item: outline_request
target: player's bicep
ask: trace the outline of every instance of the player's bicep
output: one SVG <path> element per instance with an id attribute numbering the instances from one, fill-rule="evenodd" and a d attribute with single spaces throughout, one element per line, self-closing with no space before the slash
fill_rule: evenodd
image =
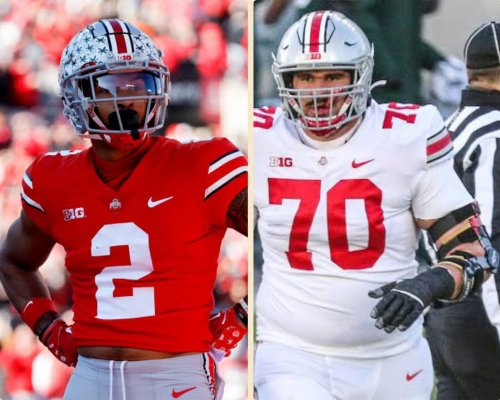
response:
<path id="1" fill-rule="evenodd" d="M 416 219 L 425 220 L 434 220 L 442 217 L 452 211 L 460 208 L 472 202 L 473 200 L 454 170 L 451 162 L 445 162 L 420 172 L 416 180 L 413 199 L 411 204 L 414 215 Z"/>
<path id="2" fill-rule="evenodd" d="M 55 244 L 54 240 L 41 231 L 33 221 L 28 216 L 23 210 L 20 217 L 13 223 L 8 232 L 0 251 L 1 257 L 7 262 L 13 266 L 27 270 L 36 270 L 47 258 Z"/>
<path id="3" fill-rule="evenodd" d="M 246 236 L 248 235 L 248 191 L 246 187 L 232 200 L 228 208 L 226 216 L 227 225 L 242 234 Z"/>
<path id="4" fill-rule="evenodd" d="M 247 228 L 242 224 L 247 225 L 247 210 L 244 205 L 247 196 L 240 193 L 248 187 L 248 178 L 247 174 L 248 168 L 246 158 L 243 153 L 239 150 L 229 141 L 225 139 L 211 142 L 212 146 L 207 147 L 207 177 L 204 190 L 204 200 L 211 223 L 215 225 L 220 225 L 229 226 L 239 230 L 247 231 Z"/>
<path id="5" fill-rule="evenodd" d="M 50 223 L 44 203 L 44 193 L 50 192 L 44 187 L 43 180 L 44 175 L 40 175 L 39 171 L 46 171 L 42 168 L 38 168 L 38 164 L 42 158 L 37 158 L 28 168 L 25 172 L 23 177 L 21 193 L 21 203 L 23 211 L 28 218 L 42 231 L 50 237 L 51 231 Z"/>

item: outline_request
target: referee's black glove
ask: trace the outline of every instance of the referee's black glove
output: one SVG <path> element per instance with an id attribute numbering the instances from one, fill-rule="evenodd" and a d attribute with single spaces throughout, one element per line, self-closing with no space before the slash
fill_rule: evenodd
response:
<path id="1" fill-rule="evenodd" d="M 453 294 L 455 284 L 452 275 L 444 268 L 439 267 L 430 269 L 410 279 L 406 279 L 398 282 L 392 282 L 369 292 L 368 295 L 372 298 L 381 299 L 372 310 L 370 316 L 376 320 L 375 326 L 380 329 L 384 329 L 387 333 L 391 333 L 397 328 L 401 331 L 408 329 L 429 305 L 435 300 L 448 298 Z"/>

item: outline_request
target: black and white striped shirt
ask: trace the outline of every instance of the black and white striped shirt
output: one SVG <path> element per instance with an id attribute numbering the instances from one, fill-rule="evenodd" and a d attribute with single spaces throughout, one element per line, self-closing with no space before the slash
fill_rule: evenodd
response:
<path id="1" fill-rule="evenodd" d="M 481 219 L 490 235 L 495 248 L 500 251 L 500 91 L 486 91 L 469 88 L 463 91 L 461 106 L 453 116 L 446 122 L 452 138 L 455 151 L 454 166 L 457 173 L 469 192 L 478 202 L 481 212 Z M 500 309 L 499 305 L 500 293 L 500 274 L 497 274 L 493 282 L 483 286 L 483 298 L 490 320 L 496 325 L 500 323 Z M 495 285 L 497 296 L 495 296 Z"/>
<path id="2" fill-rule="evenodd" d="M 457 173 L 472 196 L 476 198 L 481 210 L 481 219 L 490 234 L 496 248 L 500 250 L 500 92 L 494 91 L 482 91 L 469 88 L 463 91 L 461 107 L 446 123 L 449 129 L 452 138 L 455 151 L 454 165 Z"/>

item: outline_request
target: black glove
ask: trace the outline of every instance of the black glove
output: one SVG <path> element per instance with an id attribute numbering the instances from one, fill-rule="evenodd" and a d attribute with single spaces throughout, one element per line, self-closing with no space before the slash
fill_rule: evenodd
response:
<path id="1" fill-rule="evenodd" d="M 453 278 L 445 268 L 438 267 L 430 269 L 418 275 L 411 279 L 407 279 L 397 282 L 392 282 L 369 292 L 368 295 L 372 298 L 382 298 L 372 310 L 370 314 L 371 318 L 377 319 L 375 326 L 380 329 L 384 329 L 387 333 L 391 333 L 397 328 L 401 331 L 408 329 L 413 323 L 432 302 L 439 299 L 448 299 L 453 293 L 455 284 Z"/>

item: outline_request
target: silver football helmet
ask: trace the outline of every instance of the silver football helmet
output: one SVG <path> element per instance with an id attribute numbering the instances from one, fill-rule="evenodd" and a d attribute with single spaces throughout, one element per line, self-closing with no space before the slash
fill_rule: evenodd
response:
<path id="1" fill-rule="evenodd" d="M 318 11 L 305 15 L 291 26 L 284 35 L 279 45 L 272 68 L 285 113 L 291 119 L 305 129 L 312 131 L 320 137 L 338 129 L 346 123 L 362 115 L 367 107 L 373 69 L 373 49 L 363 31 L 353 22 L 340 13 L 331 11 Z M 321 87 L 313 89 L 294 89 L 292 82 L 295 73 L 314 70 L 345 70 L 351 73 L 351 84 L 339 87 Z M 318 103 L 326 103 L 328 99 L 330 113 L 326 115 L 318 110 Z M 338 97 L 346 97 L 339 111 L 334 110 L 334 100 Z M 306 114 L 303 104 L 309 102 L 315 112 Z"/>
<path id="2" fill-rule="evenodd" d="M 159 129 L 164 125 L 170 84 L 169 71 L 162 59 L 162 54 L 147 35 L 130 23 L 116 19 L 104 19 L 91 24 L 75 35 L 64 50 L 61 59 L 59 74 L 59 82 L 65 113 L 79 135 L 111 141 L 109 134 L 131 134 L 138 137 Z M 128 114 L 120 104 L 129 101 L 143 101 L 146 110 L 142 119 Z M 106 125 L 99 113 L 99 104 L 114 108 L 113 116 Z"/>

